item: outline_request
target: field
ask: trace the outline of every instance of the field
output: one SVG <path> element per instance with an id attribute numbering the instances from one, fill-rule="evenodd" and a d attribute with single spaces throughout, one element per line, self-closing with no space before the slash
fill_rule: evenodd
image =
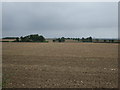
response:
<path id="1" fill-rule="evenodd" d="M 22 43 L 15 42 L 17 43 L 8 42 L 4 42 L 3 45 L 3 61 L 2 59 L 3 67 L 3 87 L 10 88 L 62 88 L 117 88 L 118 84 L 118 60 L 117 62 L 118 54 L 118 44 L 102 43 L 24 43 L 20 42 Z"/>

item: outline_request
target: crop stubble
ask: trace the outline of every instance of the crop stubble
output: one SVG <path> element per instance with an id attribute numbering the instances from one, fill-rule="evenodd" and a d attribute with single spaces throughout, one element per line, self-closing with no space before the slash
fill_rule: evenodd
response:
<path id="1" fill-rule="evenodd" d="M 3 44 L 3 61 L 2 59 L 3 65 L 3 83 L 6 84 L 2 87 L 17 88 L 117 88 L 118 84 L 118 60 L 117 62 L 118 54 L 118 44 L 98 43 L 17 43 L 6 42 L 4 43 Z"/>

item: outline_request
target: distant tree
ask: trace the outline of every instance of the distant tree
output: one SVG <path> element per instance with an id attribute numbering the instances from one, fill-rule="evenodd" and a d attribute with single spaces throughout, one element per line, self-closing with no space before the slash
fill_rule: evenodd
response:
<path id="1" fill-rule="evenodd" d="M 81 40 L 82 40 L 83 43 L 85 40 L 85 38 L 83 36 Z"/>
<path id="2" fill-rule="evenodd" d="M 114 40 L 111 40 L 112 43 L 114 43 Z"/>
<path id="3" fill-rule="evenodd" d="M 22 42 L 30 42 L 31 40 L 30 41 L 29 36 L 25 36 L 24 38 L 23 36 Z"/>
<path id="4" fill-rule="evenodd" d="M 56 39 L 59 41 L 57 42 L 61 42 L 61 39 L 60 38 Z"/>
<path id="5" fill-rule="evenodd" d="M 41 42 L 45 41 L 45 38 L 43 36 L 39 36 L 39 41 L 41 41 Z"/>
<path id="6" fill-rule="evenodd" d="M 83 36 L 81 40 L 83 42 L 92 42 L 92 37 L 84 38 Z"/>
<path id="7" fill-rule="evenodd" d="M 55 41 L 61 42 L 65 42 L 65 38 L 63 37 L 59 38 L 58 37 Z M 54 42 L 54 41 L 53 40 L 53 42 Z"/>
<path id="8" fill-rule="evenodd" d="M 80 41 L 80 38 L 75 38 L 74 40 Z"/>
<path id="9" fill-rule="evenodd" d="M 96 42 L 99 42 L 99 39 L 96 39 Z"/>
<path id="10" fill-rule="evenodd" d="M 74 38 L 74 40 L 77 40 L 77 38 Z"/>
<path id="11" fill-rule="evenodd" d="M 17 37 L 16 40 L 16 42 L 19 42 L 19 37 Z"/>
<path id="12" fill-rule="evenodd" d="M 113 43 L 115 41 L 113 40 L 109 40 L 110 43 Z"/>
<path id="13" fill-rule="evenodd" d="M 63 36 L 61 39 L 61 42 L 65 42 L 65 38 Z"/>
<path id="14" fill-rule="evenodd" d="M 86 38 L 82 37 L 82 41 L 83 40 Z"/>
<path id="15" fill-rule="evenodd" d="M 106 42 L 106 40 L 103 41 Z"/>
<path id="16" fill-rule="evenodd" d="M 76 39 L 79 41 L 80 41 L 80 38 Z"/>
<path id="17" fill-rule="evenodd" d="M 44 42 L 45 40 L 46 39 L 42 36 L 37 35 L 39 34 L 32 34 L 34 35 L 30 35 L 23 37 L 21 36 L 20 38 L 22 43 L 23 42 Z"/>
<path id="18" fill-rule="evenodd" d="M 71 38 L 66 38 L 69 40 Z"/>
<path id="19" fill-rule="evenodd" d="M 92 42 L 92 37 L 88 37 L 87 40 L 88 38 L 88 42 Z"/>
<path id="20" fill-rule="evenodd" d="M 55 40 L 52 41 L 55 42 Z"/>
<path id="21" fill-rule="evenodd" d="M 21 41 L 25 40 L 24 39 L 21 35 L 20 40 Z"/>

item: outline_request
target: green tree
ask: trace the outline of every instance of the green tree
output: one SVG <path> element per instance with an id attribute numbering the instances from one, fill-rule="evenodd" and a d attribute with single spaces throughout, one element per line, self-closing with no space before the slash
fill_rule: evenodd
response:
<path id="1" fill-rule="evenodd" d="M 42 35 L 40 36 L 37 34 L 32 34 L 34 35 L 30 35 L 23 37 L 21 36 L 20 38 L 22 43 L 23 42 L 44 42 L 45 40 L 45 39 Z"/>
<path id="2" fill-rule="evenodd" d="M 85 38 L 83 36 L 81 40 L 83 41 L 81 42 L 85 42 Z"/>
<path id="3" fill-rule="evenodd" d="M 54 43 L 56 40 L 53 40 Z"/>
<path id="4" fill-rule="evenodd" d="M 39 36 L 39 41 L 41 41 L 41 42 L 45 41 L 45 38 L 43 36 Z"/>
<path id="5" fill-rule="evenodd" d="M 16 42 L 19 42 L 19 37 L 17 37 L 16 40 Z"/>
<path id="6" fill-rule="evenodd" d="M 88 42 L 92 42 L 92 37 L 88 37 Z"/>
<path id="7" fill-rule="evenodd" d="M 61 42 L 65 42 L 65 38 L 63 36 L 61 39 Z"/>
<path id="8" fill-rule="evenodd" d="M 104 40 L 105 43 L 107 40 Z"/>

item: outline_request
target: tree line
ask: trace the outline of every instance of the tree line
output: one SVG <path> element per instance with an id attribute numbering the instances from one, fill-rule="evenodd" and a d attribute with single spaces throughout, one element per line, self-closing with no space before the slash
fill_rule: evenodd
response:
<path id="1" fill-rule="evenodd" d="M 25 37 L 21 36 L 20 39 L 18 36 L 15 41 L 16 42 L 47 42 L 44 36 L 36 34 L 30 34 L 32 35 L 23 36 Z M 65 40 L 75 40 L 85 42 L 92 42 L 92 37 L 84 38 L 84 37 L 80 39 L 81 38 L 68 38 L 63 37 L 54 39 L 53 38 L 53 42 L 65 42 Z"/>
<path id="2" fill-rule="evenodd" d="M 63 42 L 71 40 L 73 41 L 84 42 L 88 42 L 101 43 L 115 43 L 120 42 L 118 41 L 120 40 L 116 41 L 113 39 L 94 39 L 90 36 L 91 37 L 83 38 L 85 37 L 79 38 L 68 38 L 70 37 L 66 38 L 65 37 L 50 39 L 54 42 Z M 32 34 L 30 35 L 18 37 L 6 37 L 1 39 L 16 39 L 13 41 L 9 41 L 12 42 L 47 42 L 50 40 L 47 41 L 45 37 L 41 35 L 37 34 Z M 10 42 L 8 41 L 4 41 L 4 40 L 1 42 Z"/>
<path id="3" fill-rule="evenodd" d="M 46 41 L 44 37 L 41 35 L 35 34 L 31 34 L 33 35 L 28 35 L 23 37 L 22 35 L 20 38 L 18 36 L 15 41 L 18 42 L 45 42 Z"/>
<path id="4" fill-rule="evenodd" d="M 85 38 L 83 37 L 82 39 L 78 38 L 68 38 L 63 37 L 55 39 L 54 38 L 53 42 L 65 42 L 65 40 L 75 40 L 83 42 L 92 42 L 92 37 Z"/>

